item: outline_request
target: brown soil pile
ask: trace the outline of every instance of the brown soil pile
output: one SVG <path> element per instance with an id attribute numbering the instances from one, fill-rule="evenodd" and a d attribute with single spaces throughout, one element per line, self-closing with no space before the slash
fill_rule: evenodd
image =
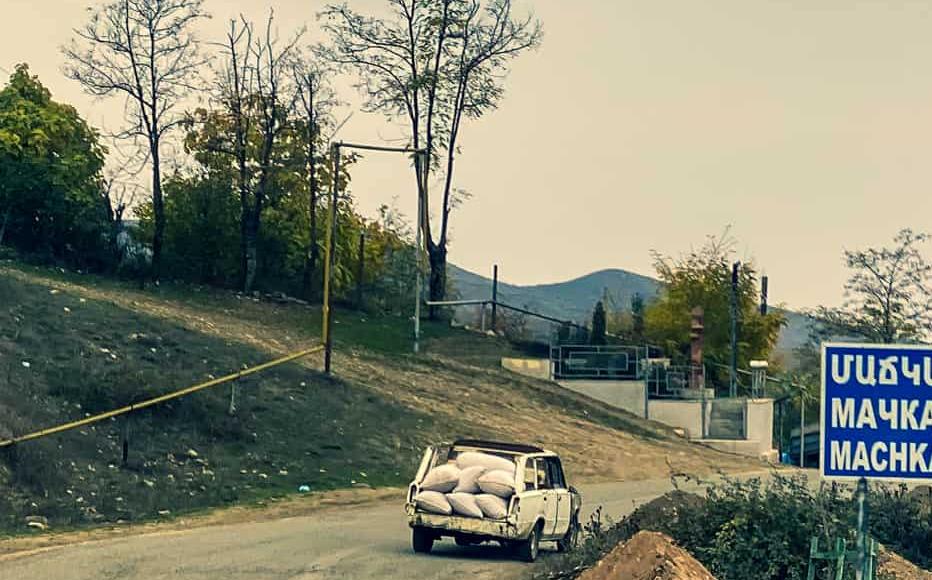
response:
<path id="1" fill-rule="evenodd" d="M 700 507 L 706 500 L 699 495 L 678 490 L 673 490 L 640 506 L 626 518 L 621 524 L 623 528 L 623 537 L 630 537 L 640 531 L 654 531 L 663 532 L 669 530 L 669 526 L 678 520 L 684 510 Z"/>
<path id="2" fill-rule="evenodd" d="M 676 546 L 670 538 L 662 534 L 654 532 L 639 532 L 626 543 L 618 545 L 593 568 L 583 573 L 578 580 L 716 580 L 705 567 L 684 550 Z"/>
<path id="3" fill-rule="evenodd" d="M 894 552 L 882 548 L 879 555 L 878 569 L 879 577 L 891 577 L 897 580 L 932 580 L 932 572 L 921 569 L 914 564 L 906 560 Z"/>

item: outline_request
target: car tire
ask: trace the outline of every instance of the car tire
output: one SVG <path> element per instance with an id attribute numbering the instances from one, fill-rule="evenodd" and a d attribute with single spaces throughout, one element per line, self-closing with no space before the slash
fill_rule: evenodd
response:
<path id="1" fill-rule="evenodd" d="M 430 531 L 422 527 L 414 527 L 412 530 L 412 546 L 415 553 L 430 553 L 436 536 Z"/>
<path id="2" fill-rule="evenodd" d="M 538 523 L 531 531 L 525 540 L 517 543 L 515 552 L 517 557 L 521 560 L 530 563 L 535 561 L 539 553 L 540 537 L 540 526 Z"/>
<path id="3" fill-rule="evenodd" d="M 573 551 L 578 545 L 580 534 L 581 532 L 577 514 L 571 520 L 569 528 L 563 538 L 557 541 L 557 551 L 563 553 Z"/>

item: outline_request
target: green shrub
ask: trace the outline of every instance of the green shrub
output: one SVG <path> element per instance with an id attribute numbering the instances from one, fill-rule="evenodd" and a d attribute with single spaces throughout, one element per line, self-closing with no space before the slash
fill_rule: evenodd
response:
<path id="1" fill-rule="evenodd" d="M 726 478 L 723 482 L 708 485 L 704 498 L 677 491 L 646 504 L 615 525 L 603 525 L 600 510 L 587 527 L 587 535 L 579 550 L 552 560 L 540 578 L 573 578 L 583 569 L 592 565 L 616 545 L 628 539 L 640 530 L 651 530 L 667 534 L 704 564 L 718 580 L 800 580 L 806 577 L 810 540 L 817 536 L 824 547 L 839 537 L 854 546 L 857 511 L 852 488 L 835 484 L 823 484 L 813 491 L 804 475 L 784 475 L 775 473 L 765 481 L 759 478 L 741 480 Z M 932 565 L 932 501 L 923 502 L 920 495 L 902 486 L 871 485 L 869 504 L 872 537 L 923 568 Z"/>

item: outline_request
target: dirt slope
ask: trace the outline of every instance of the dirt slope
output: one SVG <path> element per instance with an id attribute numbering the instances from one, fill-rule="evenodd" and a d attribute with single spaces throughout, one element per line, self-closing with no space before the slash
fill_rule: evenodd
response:
<path id="1" fill-rule="evenodd" d="M 495 365 L 505 346 L 498 341 L 427 324 L 424 355 L 409 355 L 408 321 L 338 311 L 334 326 L 337 345 L 334 361 L 336 380 L 317 373 L 322 362 L 314 357 L 257 379 L 241 388 L 236 419 L 225 415 L 229 394 L 226 388 L 148 415 L 132 427 L 146 444 L 134 452 L 140 464 L 128 472 L 114 465 L 119 439 L 118 423 L 68 434 L 47 442 L 31 463 L 46 462 L 55 472 L 33 473 L 38 482 L 16 478 L 16 458 L 0 460 L 0 479 L 13 481 L 12 511 L 22 516 L 51 502 L 74 503 L 83 491 L 70 522 L 145 518 L 169 509 L 156 499 L 180 485 L 188 509 L 293 491 L 300 482 L 319 490 L 356 485 L 404 485 L 426 441 L 457 436 L 481 436 L 541 443 L 562 453 L 573 479 L 639 479 L 665 476 L 671 468 L 702 473 L 714 469 L 748 469 L 750 462 L 681 441 L 666 429 L 622 412 L 606 411 L 590 401 L 553 385 L 504 372 Z M 231 293 L 170 285 L 153 291 L 139 291 L 128 284 L 8 263 L 0 264 L 0 294 L 16 297 L 0 308 L 0 404 L 0 437 L 105 409 L 108 403 L 163 392 L 313 344 L 320 329 L 319 310 L 299 305 L 260 302 Z M 119 511 L 115 494 L 124 502 L 141 504 L 141 508 Z M 33 394 L 29 404 L 16 394 L 25 386 Z"/>

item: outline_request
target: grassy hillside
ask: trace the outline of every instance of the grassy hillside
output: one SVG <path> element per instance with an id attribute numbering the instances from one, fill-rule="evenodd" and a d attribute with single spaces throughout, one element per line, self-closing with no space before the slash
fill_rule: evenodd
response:
<path id="1" fill-rule="evenodd" d="M 385 486 L 406 484 L 426 443 L 462 436 L 491 437 L 542 443 L 564 454 L 572 478 L 631 479 L 666 475 L 669 462 L 678 469 L 703 472 L 714 467 L 743 468 L 745 461 L 682 442 L 663 428 L 621 412 L 609 411 L 551 384 L 506 373 L 497 364 L 510 347 L 499 340 L 427 323 L 422 355 L 410 354 L 410 320 L 397 317 L 371 318 L 359 313 L 340 311 L 335 316 L 335 377 L 322 376 L 318 356 L 240 381 L 235 415 L 228 415 L 230 386 L 224 386 L 136 414 L 129 423 L 130 462 L 120 466 L 121 419 L 20 445 L 0 456 L 0 530 L 23 530 L 25 515 L 43 515 L 56 527 L 122 520 L 129 521 L 292 493 L 301 485 L 320 490 L 366 485 Z M 315 343 L 320 329 L 320 310 L 300 305 L 263 302 L 229 292 L 170 285 L 143 292 L 126 283 L 0 261 L 0 438 L 73 419 L 227 373 Z"/>

